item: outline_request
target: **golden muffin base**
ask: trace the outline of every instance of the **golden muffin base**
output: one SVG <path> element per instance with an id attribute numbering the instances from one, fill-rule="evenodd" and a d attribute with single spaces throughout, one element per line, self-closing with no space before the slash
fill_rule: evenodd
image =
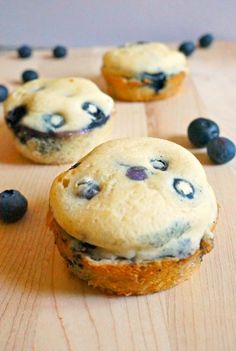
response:
<path id="1" fill-rule="evenodd" d="M 103 67 L 102 70 L 103 75 L 107 83 L 108 89 L 109 94 L 114 98 L 118 100 L 127 101 L 135 101 L 144 102 L 156 100 L 160 100 L 165 99 L 174 95 L 177 93 L 187 73 L 181 72 L 168 78 L 166 86 L 161 90 L 157 92 L 140 81 L 135 79 L 127 79 L 121 76 L 116 75 L 111 73 L 107 69 Z"/>
<path id="2" fill-rule="evenodd" d="M 95 147 L 102 143 L 111 139 L 112 131 L 112 118 L 111 116 L 105 125 L 96 128 L 84 134 L 76 134 L 63 138 L 49 138 L 51 139 L 44 138 L 40 141 L 36 138 L 32 138 L 25 144 L 20 142 L 17 137 L 14 137 L 15 146 L 22 155 L 27 158 L 36 163 L 49 164 L 63 164 L 76 162 L 88 153 Z"/>
<path id="3" fill-rule="evenodd" d="M 54 219 L 50 226 L 54 233 L 55 237 L 55 241 L 60 253 L 67 263 L 70 270 L 81 279 L 86 280 L 90 286 L 101 289 L 108 293 L 127 296 L 132 295 L 141 295 L 158 292 L 175 286 L 190 277 L 194 271 L 198 269 L 202 260 L 202 257 L 213 249 L 213 239 L 202 239 L 199 250 L 196 251 L 194 255 L 184 259 L 161 259 L 154 261 L 145 262 L 117 261 L 110 262 L 107 260 L 99 261 L 95 261 L 85 254 L 80 255 L 80 264 L 73 264 L 73 253 L 67 241 L 63 239 L 60 228 Z"/>

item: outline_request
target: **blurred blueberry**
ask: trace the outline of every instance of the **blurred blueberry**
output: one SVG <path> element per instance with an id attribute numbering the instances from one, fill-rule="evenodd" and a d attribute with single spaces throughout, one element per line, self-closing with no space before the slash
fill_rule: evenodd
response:
<path id="1" fill-rule="evenodd" d="M 3 86 L 5 85 L 0 85 L 0 102 L 2 102 L 6 100 L 8 96 L 8 91 L 7 87 Z"/>
<path id="2" fill-rule="evenodd" d="M 188 127 L 187 134 L 188 132 L 188 137 L 190 141 L 194 146 L 199 147 L 205 147 L 211 139 L 215 138 L 215 137 L 219 136 L 219 128 L 217 124 L 213 121 L 209 119 L 201 117 L 192 121 Z"/>
<path id="3" fill-rule="evenodd" d="M 59 46 L 54 47 L 53 50 L 53 56 L 56 58 L 63 58 L 67 56 L 67 48 L 63 46 L 57 45 Z"/>
<path id="4" fill-rule="evenodd" d="M 18 55 L 21 58 L 28 58 L 32 56 L 32 48 L 30 46 L 26 45 L 23 45 L 17 49 Z"/>
<path id="5" fill-rule="evenodd" d="M 183 53 L 185 56 L 189 56 L 195 51 L 195 47 L 196 48 L 194 43 L 190 41 L 186 42 L 183 42 L 179 47 L 179 51 Z"/>
<path id="6" fill-rule="evenodd" d="M 201 36 L 199 40 L 199 46 L 203 48 L 207 48 L 208 47 L 213 43 L 214 39 L 213 35 L 211 34 L 204 34 L 206 35 Z"/>
<path id="7" fill-rule="evenodd" d="M 209 157 L 214 163 L 219 164 L 223 164 L 228 162 L 234 158 L 235 156 L 235 144 L 230 140 L 226 138 L 222 137 L 217 137 L 209 142 L 207 146 L 207 152 Z"/>
<path id="8" fill-rule="evenodd" d="M 38 77 L 39 77 L 37 72 L 33 70 L 25 70 L 22 74 L 22 79 L 24 83 L 32 80 L 38 79 Z"/>

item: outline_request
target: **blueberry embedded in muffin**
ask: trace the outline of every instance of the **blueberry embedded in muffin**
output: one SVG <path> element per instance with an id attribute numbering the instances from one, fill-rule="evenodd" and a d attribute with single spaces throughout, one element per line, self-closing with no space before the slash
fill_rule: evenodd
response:
<path id="1" fill-rule="evenodd" d="M 129 101 L 147 101 L 163 99 L 175 94 L 179 88 L 188 70 L 187 63 L 185 56 L 180 52 L 172 50 L 165 45 L 160 43 L 153 43 L 144 42 L 140 43 L 135 43 L 116 48 L 105 53 L 103 60 L 102 72 L 106 80 L 110 94 L 117 99 Z"/>
<path id="2" fill-rule="evenodd" d="M 111 98 L 100 91 L 96 85 L 90 81 L 82 78 L 61 78 L 57 79 L 39 79 L 25 84 L 10 95 L 4 105 L 5 109 L 5 119 L 15 138 L 16 145 L 23 155 L 36 162 L 45 163 L 67 163 L 76 161 L 91 150 L 95 146 L 109 139 L 111 132 L 111 115 L 113 108 L 113 102 Z"/>
<path id="3" fill-rule="evenodd" d="M 110 141 L 97 147 L 77 164 L 57 177 L 53 182 L 50 193 L 50 209 L 52 216 L 52 226 L 56 239 L 56 243 L 61 254 L 65 259 L 72 271 L 82 279 L 87 280 L 90 285 L 121 295 L 142 294 L 158 291 L 171 287 L 188 278 L 194 269 L 198 268 L 203 255 L 213 248 L 213 230 L 217 215 L 217 206 L 214 194 L 207 180 L 202 166 L 192 154 L 180 146 L 165 140 L 150 138 L 135 138 Z"/>

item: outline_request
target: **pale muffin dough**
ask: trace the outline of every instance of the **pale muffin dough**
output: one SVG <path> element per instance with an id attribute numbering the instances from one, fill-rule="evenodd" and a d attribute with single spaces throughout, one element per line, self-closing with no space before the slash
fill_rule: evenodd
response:
<path id="1" fill-rule="evenodd" d="M 153 73 L 164 72 L 165 74 L 170 75 L 188 71 L 187 61 L 185 56 L 180 52 L 171 49 L 167 46 L 161 43 L 149 42 L 148 43 L 136 44 L 130 44 L 123 47 L 119 47 L 106 52 L 103 58 L 103 68 L 113 74 L 128 77 L 138 76 L 141 72 Z"/>
<path id="2" fill-rule="evenodd" d="M 97 86 L 92 82 L 86 79 L 69 77 L 70 78 L 41 79 L 35 80 L 25 84 L 16 90 L 9 96 L 4 105 L 6 123 L 13 133 L 16 147 L 24 156 L 38 163 L 54 164 L 69 163 L 74 162 L 89 152 L 97 145 L 110 139 L 112 130 L 112 120 L 111 116 L 114 106 L 113 100 L 107 95 L 101 92 Z"/>
<path id="3" fill-rule="evenodd" d="M 191 255 L 198 250 L 202 238 L 212 238 L 211 230 L 217 217 L 217 205 L 214 193 L 208 182 L 203 168 L 199 162 L 189 151 L 174 143 L 164 140 L 153 138 L 126 138 L 107 142 L 97 147 L 74 167 L 58 176 L 53 182 L 50 193 L 50 207 L 54 218 L 64 231 L 81 242 L 85 242 L 97 246 L 93 253 L 99 259 L 114 259 L 118 257 L 139 260 L 150 260 L 167 257 L 174 257 L 183 258 Z"/>
<path id="4" fill-rule="evenodd" d="M 64 132 L 77 131 L 87 127 L 91 122 L 91 116 L 87 111 L 82 108 L 83 103 L 88 102 L 95 104 L 90 107 L 90 112 L 94 112 L 95 106 L 99 107 L 103 111 L 106 116 L 110 115 L 113 108 L 113 100 L 107 95 L 101 92 L 99 88 L 92 82 L 83 78 L 67 78 L 45 79 L 34 80 L 23 85 L 12 93 L 4 104 L 6 115 L 15 108 L 19 106 L 26 106 L 27 111 L 20 121 L 20 125 L 42 132 L 48 132 L 48 126 L 43 117 L 53 113 L 54 122 L 57 126 L 57 120 L 62 116 L 64 120 L 64 124 L 58 128 L 54 128 L 57 133 Z M 54 126 L 51 126 L 52 131 Z"/>

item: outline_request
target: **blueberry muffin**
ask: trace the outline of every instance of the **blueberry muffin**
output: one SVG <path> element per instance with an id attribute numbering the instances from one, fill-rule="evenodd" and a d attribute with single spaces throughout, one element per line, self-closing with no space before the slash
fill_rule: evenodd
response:
<path id="1" fill-rule="evenodd" d="M 25 84 L 13 92 L 8 98 L 4 105 L 6 122 L 13 134 L 17 149 L 26 157 L 36 162 L 50 164 L 57 164 L 74 162 L 86 154 L 99 144 L 109 139 L 111 135 L 111 121 L 110 117 L 113 109 L 113 100 L 108 96 L 101 92 L 95 84 L 87 79 L 79 78 L 60 78 L 58 79 L 38 79 Z"/>
<path id="2" fill-rule="evenodd" d="M 88 281 L 88 284 L 120 295 L 146 294 L 169 288 L 188 278 L 199 266 L 203 256 L 213 248 L 213 231 L 217 215 L 217 206 L 215 197 L 200 163 L 189 151 L 174 143 L 164 140 L 145 137 L 147 138 L 120 139 L 107 142 L 97 147 L 71 168 L 58 176 L 53 182 L 50 192 L 51 227 L 54 232 L 58 249 L 72 271 L 80 278 Z"/>
<path id="3" fill-rule="evenodd" d="M 151 43 L 140 42 L 133 44 L 129 44 L 122 47 L 119 47 L 105 53 L 103 60 L 102 72 L 107 83 L 109 93 L 116 99 L 127 101 L 147 101 L 164 99 L 175 94 L 178 90 L 188 70 L 186 58 L 182 53 L 172 50 L 165 45 L 160 43 Z"/>

